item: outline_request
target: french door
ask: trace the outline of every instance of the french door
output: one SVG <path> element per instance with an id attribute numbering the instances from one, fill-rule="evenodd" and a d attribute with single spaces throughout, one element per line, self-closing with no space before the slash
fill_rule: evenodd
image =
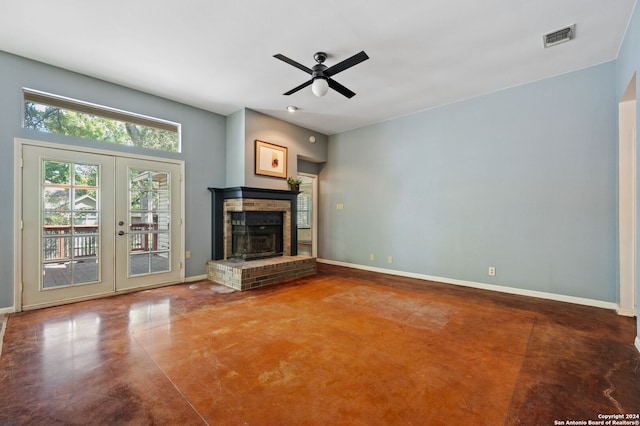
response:
<path id="1" fill-rule="evenodd" d="M 131 289 L 181 281 L 181 192 L 179 164 L 37 146 L 25 144 L 22 151 L 23 160 L 22 179 L 23 222 L 22 241 L 22 308 L 36 308 L 85 299 Z"/>

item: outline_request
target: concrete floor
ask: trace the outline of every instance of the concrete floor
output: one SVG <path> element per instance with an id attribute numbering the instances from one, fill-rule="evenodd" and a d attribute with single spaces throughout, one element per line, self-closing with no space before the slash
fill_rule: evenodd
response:
<path id="1" fill-rule="evenodd" d="M 8 321 L 0 364 L 0 424 L 77 424 L 346 425 L 551 425 L 558 420 L 599 420 L 598 415 L 640 414 L 640 354 L 633 345 L 636 321 L 607 310 L 482 291 L 319 264 L 318 275 L 241 293 L 204 281 L 12 315 Z"/>

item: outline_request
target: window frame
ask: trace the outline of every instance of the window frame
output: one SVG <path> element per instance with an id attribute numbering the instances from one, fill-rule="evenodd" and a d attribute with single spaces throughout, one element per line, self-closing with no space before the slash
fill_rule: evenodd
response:
<path id="1" fill-rule="evenodd" d="M 26 110 L 25 106 L 27 102 L 95 116 L 125 123 L 129 123 L 166 131 L 177 133 L 177 151 L 159 150 L 160 151 L 167 152 L 182 153 L 182 147 L 181 124 L 176 122 L 157 118 L 127 111 L 93 103 L 23 87 L 22 106 L 22 127 L 26 129 L 25 124 Z M 98 141 L 112 143 L 111 141 L 103 140 Z"/>

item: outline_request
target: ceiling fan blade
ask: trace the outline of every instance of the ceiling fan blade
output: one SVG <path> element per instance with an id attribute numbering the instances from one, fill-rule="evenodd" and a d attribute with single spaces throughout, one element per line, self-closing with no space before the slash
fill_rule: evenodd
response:
<path id="1" fill-rule="evenodd" d="M 311 75 L 313 72 L 311 69 L 281 54 L 275 54 L 274 57 L 283 61 Z"/>
<path id="2" fill-rule="evenodd" d="M 353 98 L 351 97 L 355 96 L 355 92 L 352 91 L 334 80 L 330 78 L 326 79 L 328 80 L 329 87 L 335 90 L 341 94 L 348 98 Z"/>
<path id="3" fill-rule="evenodd" d="M 314 79 L 312 79 L 308 81 L 285 93 L 282 95 L 290 95 L 312 84 L 313 80 Z"/>
<path id="4" fill-rule="evenodd" d="M 353 66 L 358 64 L 370 58 L 368 56 L 364 51 L 362 51 L 339 63 L 328 68 L 324 71 L 324 75 L 330 77 Z"/>

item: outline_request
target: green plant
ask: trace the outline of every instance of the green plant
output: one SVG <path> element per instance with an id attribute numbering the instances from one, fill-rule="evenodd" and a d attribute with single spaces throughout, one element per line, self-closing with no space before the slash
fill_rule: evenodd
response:
<path id="1" fill-rule="evenodd" d="M 299 186 L 302 182 L 303 181 L 299 178 L 295 178 L 290 176 L 287 180 L 287 183 L 292 186 Z"/>

